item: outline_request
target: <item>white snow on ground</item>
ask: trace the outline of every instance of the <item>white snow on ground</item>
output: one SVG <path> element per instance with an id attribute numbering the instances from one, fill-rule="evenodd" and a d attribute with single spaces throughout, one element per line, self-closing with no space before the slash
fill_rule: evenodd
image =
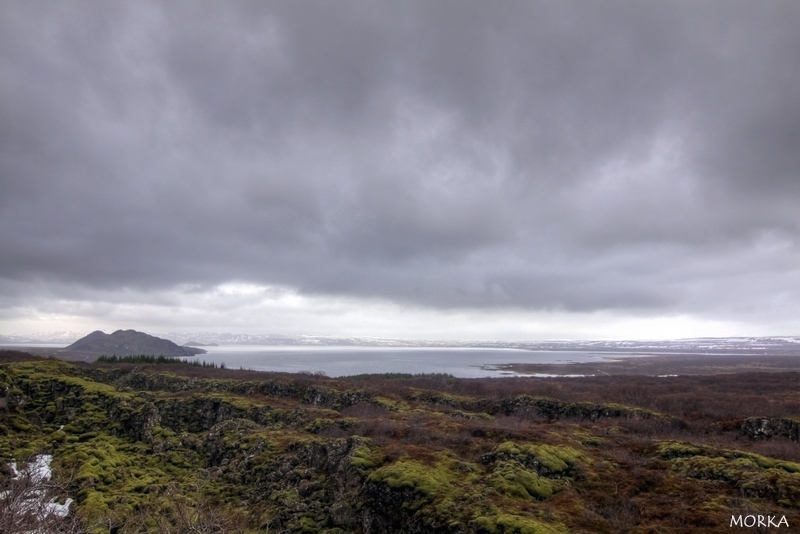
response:
<path id="1" fill-rule="evenodd" d="M 23 468 L 22 472 L 19 471 L 15 462 L 11 464 L 11 468 L 17 478 L 21 475 L 29 475 L 34 484 L 39 485 L 50 480 L 52 476 L 52 472 L 50 466 L 53 459 L 52 455 L 40 455 L 34 457 L 32 462 Z"/>
<path id="2" fill-rule="evenodd" d="M 45 516 L 52 515 L 64 519 L 69 513 L 69 507 L 73 500 L 69 498 L 62 504 L 52 502 L 42 503 L 46 493 L 44 486 L 52 479 L 51 463 L 53 459 L 52 455 L 37 455 L 31 461 L 20 470 L 15 462 L 10 466 L 14 474 L 13 479 L 28 476 L 32 484 L 32 488 L 26 491 L 23 497 L 17 504 L 21 512 L 33 511 L 40 509 Z M 6 497 L 9 491 L 0 493 L 0 498 Z"/>
<path id="3" fill-rule="evenodd" d="M 74 499 L 71 498 L 67 498 L 64 504 L 60 504 L 57 502 L 47 503 L 45 506 L 47 513 L 62 518 L 66 517 L 69 513 L 69 508 Z"/>

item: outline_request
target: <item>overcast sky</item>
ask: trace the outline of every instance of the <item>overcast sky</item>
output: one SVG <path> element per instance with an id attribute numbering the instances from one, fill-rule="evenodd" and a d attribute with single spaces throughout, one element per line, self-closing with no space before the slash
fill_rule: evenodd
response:
<path id="1" fill-rule="evenodd" d="M 323 334 L 442 339 L 665 338 L 711 335 L 798 335 L 800 325 L 800 1 L 642 1 L 156 2 L 0 2 L 0 334 L 77 329 Z"/>

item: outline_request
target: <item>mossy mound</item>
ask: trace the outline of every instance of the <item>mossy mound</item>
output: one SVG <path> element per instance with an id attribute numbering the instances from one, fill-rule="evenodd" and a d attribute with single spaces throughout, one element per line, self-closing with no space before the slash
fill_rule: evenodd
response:
<path id="1" fill-rule="evenodd" d="M 659 445 L 659 454 L 664 458 L 670 460 L 674 469 L 688 477 L 703 480 L 716 480 L 725 482 L 739 488 L 745 496 L 765 498 L 777 501 L 781 505 L 800 508 L 800 463 L 779 460 L 737 450 L 718 449 L 681 443 L 667 442 Z"/>

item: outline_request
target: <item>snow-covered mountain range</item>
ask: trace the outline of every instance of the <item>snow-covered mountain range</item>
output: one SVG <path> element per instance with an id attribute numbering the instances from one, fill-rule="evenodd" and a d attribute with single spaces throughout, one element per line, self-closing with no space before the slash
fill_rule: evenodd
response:
<path id="1" fill-rule="evenodd" d="M 377 347 L 434 347 L 479 348 L 509 348 L 526 350 L 627 352 L 756 353 L 800 354 L 800 336 L 702 338 L 667 340 L 616 340 L 478 341 L 444 341 L 300 335 L 262 335 L 204 332 L 184 333 L 164 332 L 155 334 L 181 345 L 192 344 L 201 345 L 262 345 L 285 346 L 354 346 Z M 86 332 L 42 332 L 28 335 L 0 335 L 0 344 L 39 343 L 69 344 L 84 336 Z"/>

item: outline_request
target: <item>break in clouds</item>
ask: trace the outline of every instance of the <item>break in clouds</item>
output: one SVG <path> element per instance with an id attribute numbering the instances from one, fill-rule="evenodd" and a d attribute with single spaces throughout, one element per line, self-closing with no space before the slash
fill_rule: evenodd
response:
<path id="1" fill-rule="evenodd" d="M 32 306 L 63 317 L 97 312 L 113 294 L 114 305 L 170 305 L 236 282 L 312 298 L 372 302 L 430 313 L 472 309 L 479 313 L 678 315 L 796 329 L 800 295 L 800 5 L 795 1 L 739 2 L 695 2 L 151 2 L 5 2 L 0 10 L 0 304 L 7 322 Z"/>

